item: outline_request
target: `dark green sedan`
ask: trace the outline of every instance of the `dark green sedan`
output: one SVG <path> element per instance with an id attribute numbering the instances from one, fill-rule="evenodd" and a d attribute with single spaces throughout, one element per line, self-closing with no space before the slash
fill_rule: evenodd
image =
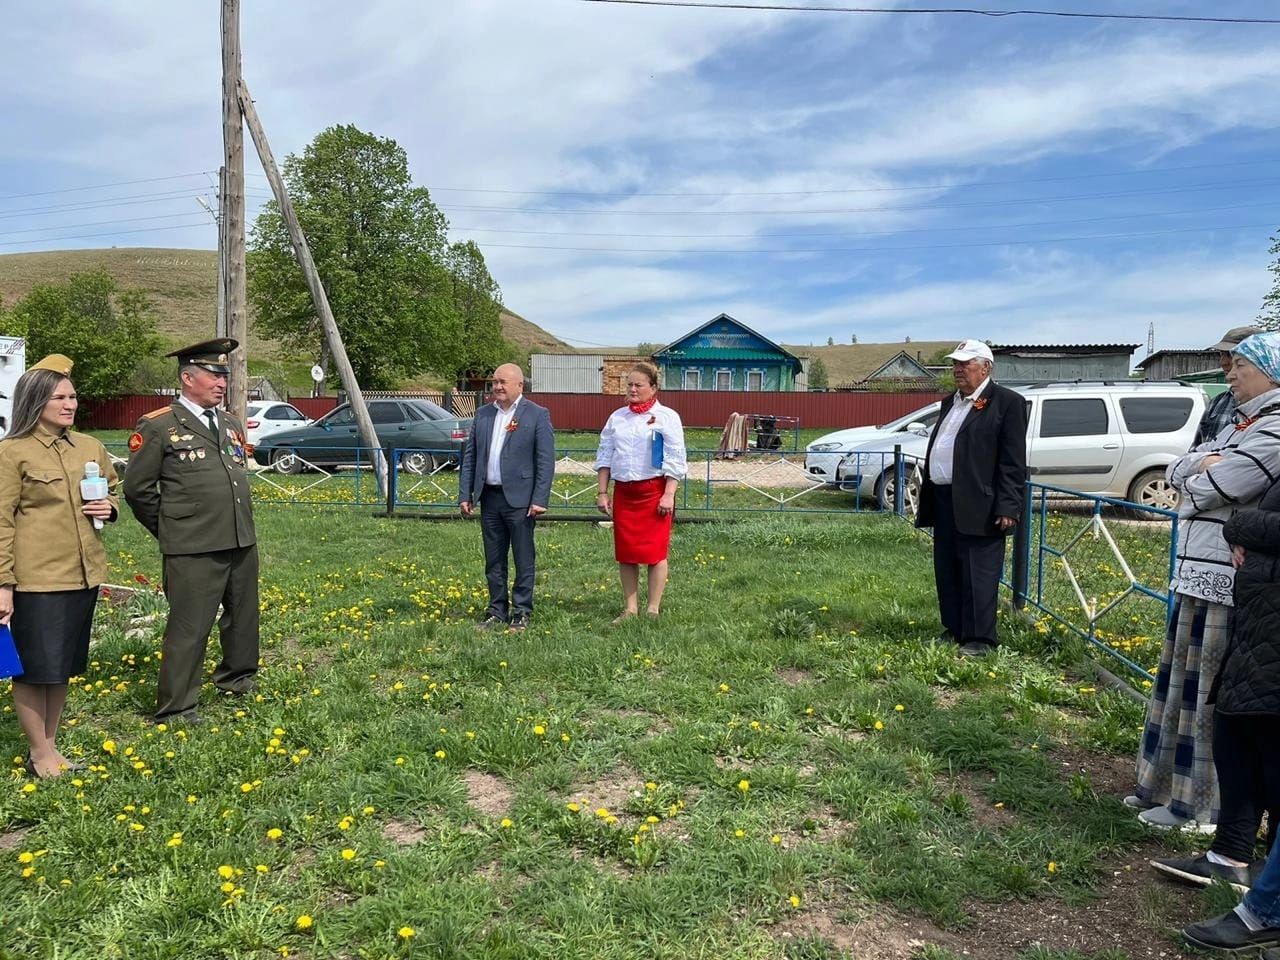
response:
<path id="1" fill-rule="evenodd" d="M 381 448 L 401 450 L 399 468 L 415 473 L 425 473 L 458 463 L 471 426 L 471 418 L 458 418 L 430 400 L 414 398 L 368 400 L 369 411 Z M 256 462 L 288 475 L 308 469 L 371 464 L 371 450 L 362 448 L 353 410 L 349 404 L 343 404 L 313 423 L 303 427 L 272 433 L 264 437 L 253 453 Z"/>

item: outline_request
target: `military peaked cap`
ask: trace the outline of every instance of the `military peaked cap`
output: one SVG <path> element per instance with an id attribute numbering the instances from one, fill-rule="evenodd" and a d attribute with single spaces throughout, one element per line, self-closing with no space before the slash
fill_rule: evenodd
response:
<path id="1" fill-rule="evenodd" d="M 237 348 L 238 342 L 231 338 L 217 338 L 178 349 L 165 356 L 178 358 L 180 365 L 196 365 L 212 373 L 227 374 L 231 372 L 228 363 L 228 354 Z"/>

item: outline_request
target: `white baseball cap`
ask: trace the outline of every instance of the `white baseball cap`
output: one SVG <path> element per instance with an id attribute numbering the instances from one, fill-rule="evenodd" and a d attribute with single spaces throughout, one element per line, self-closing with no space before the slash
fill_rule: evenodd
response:
<path id="1" fill-rule="evenodd" d="M 994 362 L 994 358 L 991 350 L 988 345 L 980 341 L 971 339 L 960 342 L 953 352 L 947 354 L 945 358 L 962 362 L 974 359 L 981 359 L 990 362 Z"/>

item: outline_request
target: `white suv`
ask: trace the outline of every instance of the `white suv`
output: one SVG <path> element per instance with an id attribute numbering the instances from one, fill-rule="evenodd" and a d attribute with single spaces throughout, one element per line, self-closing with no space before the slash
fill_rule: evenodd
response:
<path id="1" fill-rule="evenodd" d="M 1190 448 L 1207 399 L 1199 385 L 1138 381 L 1094 382 L 1083 381 L 1013 386 L 1027 398 L 1029 473 L 1036 483 L 1172 509 L 1176 508 L 1179 494 L 1164 480 L 1167 465 Z M 864 497 L 876 497 L 884 508 L 892 507 L 893 444 L 899 443 L 909 462 L 922 463 L 927 449 L 928 432 L 907 432 L 889 441 L 864 442 L 846 451 L 837 469 L 837 482 Z M 918 478 L 907 490 L 907 502 L 913 505 Z"/>

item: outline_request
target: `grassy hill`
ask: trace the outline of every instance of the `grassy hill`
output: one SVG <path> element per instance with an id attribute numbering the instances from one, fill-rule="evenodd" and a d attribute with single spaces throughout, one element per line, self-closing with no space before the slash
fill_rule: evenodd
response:
<path id="1" fill-rule="evenodd" d="M 122 287 L 146 290 L 156 305 L 158 330 L 174 347 L 215 336 L 217 263 L 217 251 L 155 248 L 114 248 L 0 255 L 0 302 L 10 305 L 38 284 L 62 282 L 71 274 L 101 268 L 114 276 Z M 264 371 L 271 367 L 284 367 L 291 385 L 299 374 L 303 387 L 310 383 L 306 373 L 312 359 L 284 356 L 276 343 L 256 336 L 250 312 L 248 347 L 252 372 Z M 532 322 L 505 308 L 502 313 L 503 335 L 523 352 L 566 351 L 568 346 Z"/>

